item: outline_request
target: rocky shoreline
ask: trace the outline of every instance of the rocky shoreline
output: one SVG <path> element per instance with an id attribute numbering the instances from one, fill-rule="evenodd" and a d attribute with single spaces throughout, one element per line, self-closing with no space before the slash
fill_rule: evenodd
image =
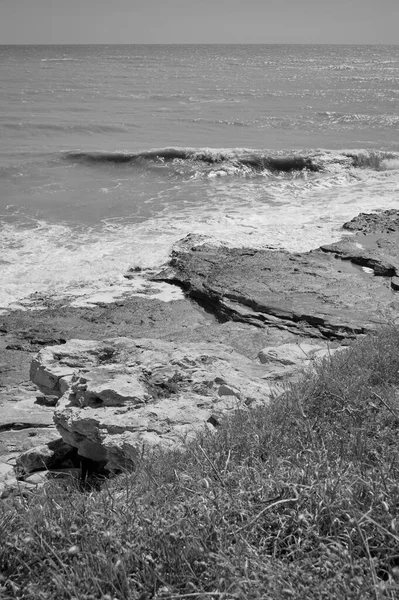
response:
<path id="1" fill-rule="evenodd" d="M 186 298 L 167 303 L 147 297 L 133 297 L 94 308 L 73 308 L 59 304 L 40 311 L 14 311 L 0 317 L 0 495 L 5 496 L 15 490 L 30 490 L 50 476 L 78 476 L 89 464 L 116 472 L 119 465 L 131 468 L 142 448 L 160 443 L 175 447 L 204 426 L 216 430 L 221 415 L 238 408 L 248 410 L 252 404 L 267 402 L 273 390 L 316 358 L 346 346 L 349 340 L 396 318 L 399 308 L 396 292 L 399 287 L 399 211 L 393 210 L 359 216 L 344 225 L 342 241 L 300 255 L 276 250 L 238 249 L 212 245 L 203 238 L 188 236 L 174 249 L 168 266 L 150 279 L 180 286 Z"/>

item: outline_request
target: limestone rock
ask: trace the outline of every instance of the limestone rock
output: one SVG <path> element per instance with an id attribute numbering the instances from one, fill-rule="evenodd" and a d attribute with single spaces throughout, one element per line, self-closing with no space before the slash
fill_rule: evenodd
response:
<path id="1" fill-rule="evenodd" d="M 182 444 L 200 429 L 218 424 L 222 415 L 239 408 L 267 402 L 270 395 L 270 385 L 262 379 L 264 367 L 221 344 L 184 344 L 148 339 L 115 338 L 101 342 L 71 340 L 61 347 L 53 347 L 42 350 L 35 359 L 31 372 L 33 381 L 47 387 L 51 381 L 55 389 L 59 389 L 59 374 L 68 371 L 69 387 L 60 400 L 54 414 L 55 423 L 65 442 L 77 448 L 80 455 L 94 461 L 106 463 L 109 470 L 133 467 L 142 450 L 159 444 L 172 447 Z"/>
<path id="2" fill-rule="evenodd" d="M 107 365 L 102 367 L 94 367 L 87 373 L 80 375 L 74 375 L 72 379 L 71 390 L 75 395 L 77 405 L 82 407 L 87 406 L 122 406 L 127 402 L 133 404 L 143 404 L 146 393 L 146 390 L 143 384 L 132 371 L 129 377 L 123 364 L 119 371 L 116 365 Z"/>
<path id="3" fill-rule="evenodd" d="M 287 379 L 293 373 L 298 372 L 300 368 L 305 368 L 313 364 L 315 360 L 320 360 L 325 357 L 331 356 L 336 352 L 343 349 L 345 347 L 332 344 L 301 341 L 299 344 L 289 343 L 282 344 L 276 347 L 268 347 L 261 350 L 258 355 L 258 359 L 265 367 L 266 372 L 265 377 L 276 379 L 283 378 Z"/>
<path id="4" fill-rule="evenodd" d="M 10 491 L 18 485 L 13 466 L 3 462 L 0 462 L 0 499 L 6 497 Z"/>
<path id="5" fill-rule="evenodd" d="M 386 233 L 399 232 L 399 210 L 395 209 L 384 210 L 377 213 L 361 213 L 348 222 L 343 225 L 343 228 L 347 230 L 361 232 L 365 234 Z"/>
<path id="6" fill-rule="evenodd" d="M 59 439 L 59 434 L 53 425 L 52 427 L 31 427 L 20 429 L 11 429 L 3 431 L 0 431 L 0 460 L 8 461 L 12 458 L 16 458 L 22 453 L 27 451 L 37 446 L 44 445 L 54 440 Z"/>
<path id="7" fill-rule="evenodd" d="M 60 438 L 59 438 L 46 444 L 34 447 L 20 455 L 17 459 L 17 466 L 25 473 L 29 473 L 45 469 L 49 469 L 58 464 L 71 452 L 71 447 Z"/>
<path id="8" fill-rule="evenodd" d="M 73 352 L 66 352 L 65 346 L 47 347 L 39 352 L 40 362 L 35 357 L 32 361 L 30 371 L 30 378 L 39 388 L 46 395 L 57 395 L 60 397 L 69 387 L 71 377 L 80 367 L 97 364 L 97 358 L 96 351 L 97 341 L 83 341 L 75 340 Z M 102 350 L 106 353 L 106 348 Z"/>
<path id="9" fill-rule="evenodd" d="M 382 256 L 378 256 L 378 252 L 372 251 L 360 244 L 355 237 L 354 239 L 347 239 L 334 244 L 321 246 L 321 250 L 328 253 L 332 253 L 338 258 L 351 261 L 354 264 L 371 269 L 376 276 L 390 277 L 395 276 L 397 267 Z"/>
<path id="10" fill-rule="evenodd" d="M 0 438 L 3 431 L 40 427 L 38 428 L 44 428 L 51 427 L 53 423 L 52 417 L 53 409 L 39 406 L 35 403 L 36 395 L 33 390 L 25 390 L 22 386 L 19 388 L 15 386 L 15 388 L 9 388 L 6 393 L 2 393 L 0 397 Z"/>
<path id="11" fill-rule="evenodd" d="M 316 352 L 320 350 L 320 346 L 315 346 L 309 343 L 303 343 L 299 344 L 283 344 L 276 348 L 266 348 L 260 351 L 258 357 L 261 363 L 278 363 L 282 365 L 295 365 L 311 357 Z"/>
<path id="12" fill-rule="evenodd" d="M 54 395 L 41 395 L 36 397 L 36 399 L 35 403 L 39 405 L 49 407 L 55 407 L 58 401 L 58 396 Z"/>
<path id="13" fill-rule="evenodd" d="M 299 334 L 335 338 L 351 337 L 373 329 L 383 321 L 382 314 L 397 311 L 391 291 L 384 277 L 365 276 L 361 269 L 345 270 L 345 261 L 336 259 L 332 252 L 314 251 L 302 254 L 292 254 L 285 251 L 259 250 L 247 248 L 227 248 L 197 241 L 189 236 L 175 247 L 168 267 L 153 278 L 180 285 L 188 296 L 204 305 L 221 320 L 234 320 L 258 325 L 259 327 L 272 326 L 290 330 Z M 374 272 L 381 267 L 385 274 L 393 274 L 396 270 L 392 247 L 389 254 L 378 255 L 373 266 Z"/>

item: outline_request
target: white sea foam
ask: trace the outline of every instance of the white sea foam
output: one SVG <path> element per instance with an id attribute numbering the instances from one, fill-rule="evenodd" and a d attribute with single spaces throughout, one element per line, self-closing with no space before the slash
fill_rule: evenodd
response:
<path id="1" fill-rule="evenodd" d="M 386 159 L 382 160 L 381 164 L 381 168 L 383 169 L 390 170 L 399 170 L 399 159 L 397 158 L 395 159 Z"/>
<path id="2" fill-rule="evenodd" d="M 57 62 L 64 61 L 83 62 L 79 59 L 78 59 L 70 57 L 64 57 L 60 58 L 45 58 L 41 59 L 41 62 Z"/>
<path id="3" fill-rule="evenodd" d="M 2 255 L 6 260 L 0 266 L 2 285 L 0 292 L 0 309 L 12 306 L 37 307 L 51 299 L 56 300 L 67 299 L 90 303 L 109 301 L 132 291 L 139 293 L 150 292 L 137 282 L 125 279 L 124 275 L 130 267 L 139 265 L 144 268 L 151 268 L 164 262 L 175 238 L 166 231 L 156 238 L 150 227 L 145 229 L 139 226 L 114 228 L 105 225 L 102 231 L 96 230 L 79 231 L 67 226 L 46 224 L 42 222 L 33 229 L 20 229 L 10 225 L 4 225 L 2 231 Z"/>
<path id="4" fill-rule="evenodd" d="M 162 213 L 141 223 L 132 223 L 121 217 L 104 222 L 101 227 L 87 229 L 38 222 L 35 228 L 22 229 L 9 222 L 2 227 L 0 273 L 2 284 L 0 292 L 0 308 L 4 310 L 8 307 L 39 308 L 52 300 L 63 300 L 76 306 L 89 306 L 99 302 L 108 302 L 126 295 L 143 294 L 170 300 L 181 296 L 179 291 L 164 285 L 149 284 L 143 273 L 134 274 L 133 280 L 124 277 L 129 268 L 155 269 L 166 262 L 173 244 L 189 233 L 204 234 L 216 242 L 237 246 L 284 248 L 293 252 L 307 251 L 323 244 L 339 240 L 343 236 L 342 224 L 360 212 L 397 207 L 397 192 L 399 185 L 399 172 L 391 169 L 376 171 L 357 169 L 356 177 L 349 178 L 340 173 L 327 173 L 325 178 L 277 179 L 274 186 L 267 180 L 263 186 L 259 180 L 232 181 L 227 178 L 215 179 L 204 190 L 203 202 L 164 208 Z"/>

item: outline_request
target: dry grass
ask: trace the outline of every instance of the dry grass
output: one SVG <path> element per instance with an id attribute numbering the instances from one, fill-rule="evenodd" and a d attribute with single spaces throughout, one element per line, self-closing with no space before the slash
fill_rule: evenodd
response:
<path id="1" fill-rule="evenodd" d="M 399 329 L 389 327 L 356 343 L 348 350 L 324 361 L 269 405 L 249 412 L 239 412 L 221 426 L 217 435 L 203 435 L 183 453 L 158 452 L 143 460 L 134 474 L 127 474 L 107 483 L 101 490 L 83 493 L 72 486 L 50 485 L 30 497 L 9 499 L 0 506 L 0 599 L 126 599 L 149 600 L 154 599 L 276 600 L 285 599 L 399 599 L 399 443 Z"/>

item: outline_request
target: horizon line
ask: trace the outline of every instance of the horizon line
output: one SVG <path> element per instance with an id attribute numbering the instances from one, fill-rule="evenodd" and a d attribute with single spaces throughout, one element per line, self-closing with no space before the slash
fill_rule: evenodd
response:
<path id="1" fill-rule="evenodd" d="M 1 43 L 0 47 L 9 46 L 128 46 L 126 45 L 135 46 L 167 46 L 237 46 L 241 45 L 264 46 L 288 45 L 297 46 L 301 45 L 306 46 L 330 46 L 334 45 L 339 46 L 399 46 L 399 43 L 383 42 L 374 43 L 368 42 L 278 42 L 62 42 L 58 43 L 48 42 L 14 42 L 12 43 Z"/>

